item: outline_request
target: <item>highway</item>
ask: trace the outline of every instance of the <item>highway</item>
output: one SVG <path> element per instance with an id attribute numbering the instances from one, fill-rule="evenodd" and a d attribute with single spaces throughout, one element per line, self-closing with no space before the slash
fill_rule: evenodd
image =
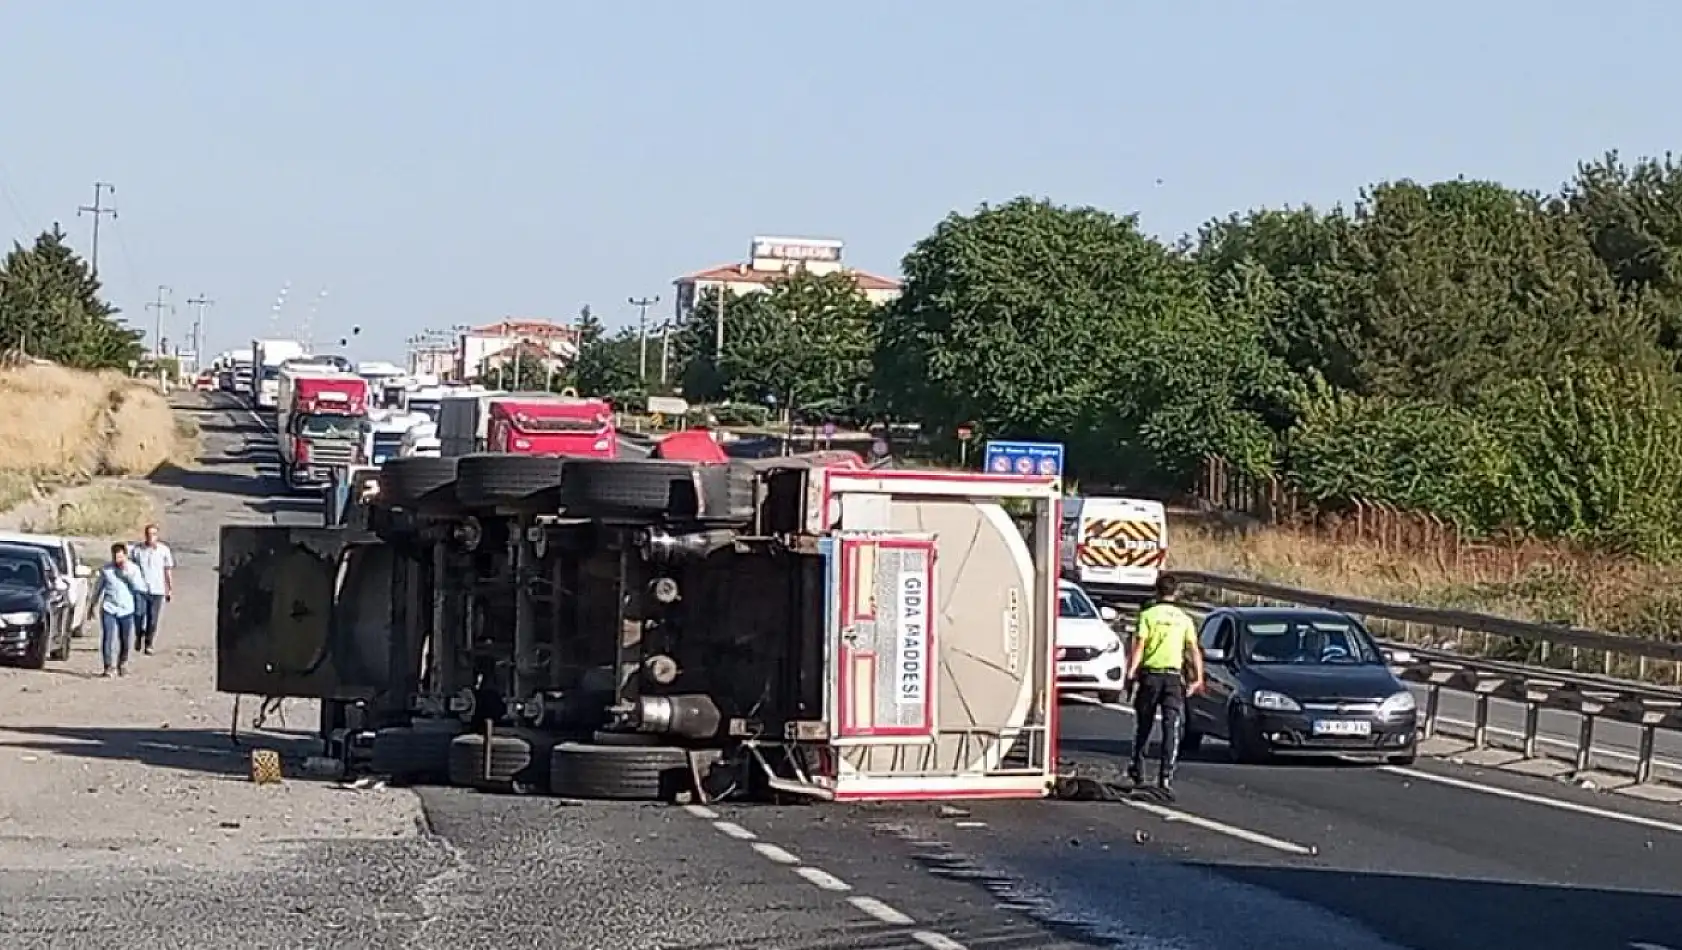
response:
<path id="1" fill-rule="evenodd" d="M 293 902 L 331 909 L 330 922 L 296 917 L 295 946 L 321 940 L 410 947 L 713 948 L 1000 950 L 1111 947 L 1133 950 L 1209 950 L 1323 947 L 1341 950 L 1682 950 L 1682 808 L 1589 791 L 1561 783 L 1429 759 L 1407 769 L 1318 763 L 1242 767 L 1225 761 L 1225 746 L 1213 740 L 1183 767 L 1174 800 L 1046 801 L 963 804 L 628 806 L 489 796 L 448 789 L 420 790 L 431 828 L 423 846 L 378 845 L 309 854 L 311 873 L 279 878 Z M 1062 757 L 1079 774 L 1116 781 L 1129 750 L 1130 714 L 1086 702 L 1062 706 Z M 272 438 L 245 409 L 228 406 L 206 439 L 236 438 L 225 455 L 253 471 L 269 471 Z M 284 522 L 320 523 L 309 503 L 272 495 L 250 502 Z M 378 907 L 357 907 L 333 882 L 383 882 Z M 1444 715 L 1470 722 L 1470 697 L 1445 693 Z M 1557 742 L 1575 736 L 1575 718 L 1549 716 L 1543 724 Z M 1602 729 L 1609 750 L 1635 745 L 1608 725 Z M 1497 705 L 1495 723 L 1517 729 L 1516 709 Z"/>

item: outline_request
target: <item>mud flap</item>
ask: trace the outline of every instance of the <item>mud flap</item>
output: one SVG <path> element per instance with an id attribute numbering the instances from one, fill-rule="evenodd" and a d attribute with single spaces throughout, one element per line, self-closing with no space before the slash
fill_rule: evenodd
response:
<path id="1" fill-rule="evenodd" d="M 352 701 L 372 698 L 386 688 L 389 677 L 390 597 L 394 551 L 365 535 L 331 528 L 233 525 L 221 528 L 217 636 L 217 689 L 224 693 Z"/>

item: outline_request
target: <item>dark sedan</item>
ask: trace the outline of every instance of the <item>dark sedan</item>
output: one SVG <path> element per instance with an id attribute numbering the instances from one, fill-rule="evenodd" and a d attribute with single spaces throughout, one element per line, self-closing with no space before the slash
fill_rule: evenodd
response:
<path id="1" fill-rule="evenodd" d="M 1206 661 L 1206 691 L 1188 701 L 1188 716 L 1182 748 L 1194 751 L 1206 734 L 1227 740 L 1234 760 L 1257 763 L 1281 755 L 1315 755 L 1366 758 L 1407 765 L 1414 761 L 1418 734 L 1416 700 L 1389 665 L 1409 659 L 1405 654 L 1385 652 L 1356 619 L 1338 612 L 1303 608 L 1222 608 L 1208 614 L 1199 633 Z"/>
<path id="2" fill-rule="evenodd" d="M 27 668 L 41 669 L 48 660 L 67 660 L 71 649 L 71 622 L 72 610 L 68 580 L 60 575 L 50 555 L 39 548 L 15 544 L 0 544 L 0 660 L 15 662 Z"/>

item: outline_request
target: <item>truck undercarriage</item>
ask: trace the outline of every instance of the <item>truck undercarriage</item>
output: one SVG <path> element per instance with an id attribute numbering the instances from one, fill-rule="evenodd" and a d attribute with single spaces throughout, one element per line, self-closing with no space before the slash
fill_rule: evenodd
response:
<path id="1" fill-rule="evenodd" d="M 717 464 L 481 454 L 392 460 L 379 470 L 377 488 L 347 497 L 340 527 L 223 527 L 218 630 L 218 687 L 222 692 L 322 700 L 322 738 L 350 765 L 399 780 L 586 798 L 657 800 L 779 795 L 821 799 L 1042 796 L 1054 780 L 1057 494 L 1050 480 L 826 468 L 816 459 Z"/>

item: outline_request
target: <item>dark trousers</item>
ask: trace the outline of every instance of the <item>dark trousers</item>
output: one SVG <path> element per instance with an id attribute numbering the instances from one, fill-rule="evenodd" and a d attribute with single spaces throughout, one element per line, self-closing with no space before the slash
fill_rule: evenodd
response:
<path id="1" fill-rule="evenodd" d="M 145 650 L 152 648 L 166 599 L 165 595 L 138 593 L 136 597 L 137 607 L 135 618 L 135 650 Z"/>
<path id="2" fill-rule="evenodd" d="M 1177 761 L 1178 749 L 1184 716 L 1186 697 L 1185 681 L 1180 671 L 1147 671 L 1139 675 L 1134 700 L 1136 726 L 1131 769 L 1136 780 L 1142 771 L 1144 758 L 1157 714 L 1161 712 L 1163 728 L 1159 759 L 1163 777 L 1170 777 Z"/>

